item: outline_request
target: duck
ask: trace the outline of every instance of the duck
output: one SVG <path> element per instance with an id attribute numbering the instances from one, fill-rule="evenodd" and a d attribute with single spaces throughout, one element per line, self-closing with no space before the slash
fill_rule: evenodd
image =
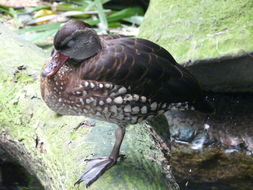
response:
<path id="1" fill-rule="evenodd" d="M 79 184 L 84 181 L 88 187 L 95 181 L 105 172 L 117 163 L 120 153 L 120 148 L 128 125 L 133 125 L 157 116 L 169 110 L 191 110 L 206 113 L 213 113 L 213 106 L 207 101 L 199 84 L 195 77 L 185 68 L 181 65 L 177 63 L 170 53 L 162 47 L 153 42 L 145 39 L 128 37 L 120 35 L 99 35 L 87 23 L 76 20 L 70 20 L 61 26 L 54 37 L 54 47 L 50 58 L 43 67 L 41 73 L 41 94 L 44 101 L 50 109 L 62 115 L 67 115 L 84 116 L 117 124 L 118 128 L 115 131 L 115 143 L 110 154 L 106 157 L 87 159 L 87 166 L 84 172 L 75 184 Z"/>

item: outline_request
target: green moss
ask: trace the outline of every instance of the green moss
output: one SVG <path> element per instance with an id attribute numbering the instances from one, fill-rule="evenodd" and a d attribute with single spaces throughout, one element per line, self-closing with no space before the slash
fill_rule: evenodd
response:
<path id="1" fill-rule="evenodd" d="M 201 1 L 195 0 L 191 1 L 185 0 L 181 1 L 173 0 L 151 0 L 151 2 L 140 30 L 140 37 L 146 38 L 155 42 L 163 46 L 180 62 L 186 62 L 190 60 L 213 58 L 228 55 L 242 54 L 253 50 L 253 41 L 252 37 L 253 33 L 253 2 L 250 0 L 241 1 L 233 0 L 225 0 L 215 1 L 211 0 Z"/>

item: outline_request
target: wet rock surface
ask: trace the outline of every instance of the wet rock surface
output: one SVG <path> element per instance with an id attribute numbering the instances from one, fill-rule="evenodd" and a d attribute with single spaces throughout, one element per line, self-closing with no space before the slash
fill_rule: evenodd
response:
<path id="1" fill-rule="evenodd" d="M 217 58 L 200 60 L 194 62 L 190 62 L 185 65 L 198 80 L 202 88 L 207 91 L 226 93 L 253 92 L 253 52 L 249 53 L 246 53 L 242 55 L 226 56 Z"/>
<path id="2" fill-rule="evenodd" d="M 209 98 L 216 108 L 216 113 L 212 115 L 206 115 L 195 112 L 167 112 L 166 114 L 170 127 L 169 131 L 170 135 L 171 159 L 171 165 L 175 176 L 182 189 L 211 189 L 219 189 L 224 190 L 229 189 L 244 190 L 251 189 L 253 184 L 253 98 L 253 94 L 209 94 Z"/>

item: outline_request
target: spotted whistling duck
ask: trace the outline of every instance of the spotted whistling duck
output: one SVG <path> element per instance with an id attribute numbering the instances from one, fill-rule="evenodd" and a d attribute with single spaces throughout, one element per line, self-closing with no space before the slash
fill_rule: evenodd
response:
<path id="1" fill-rule="evenodd" d="M 108 157 L 104 158 L 97 158 L 88 160 L 88 164 L 84 173 L 76 183 L 78 184 L 85 181 L 88 186 L 98 179 L 102 174 L 116 163 L 119 156 L 120 148 L 125 132 L 126 127 L 130 124 L 135 124 L 163 113 L 168 110 L 175 109 L 193 109 L 203 112 L 212 112 L 212 108 L 202 95 L 201 89 L 197 81 L 192 74 L 176 62 L 169 52 L 153 42 L 144 39 L 132 38 L 119 35 L 99 35 L 87 24 L 83 22 L 71 20 L 62 26 L 56 34 L 54 38 L 54 47 L 50 61 L 44 65 L 41 75 L 41 90 L 42 96 L 49 108 L 60 114 L 85 116 L 114 123 L 119 126 L 115 132 L 116 140 L 112 151 Z"/>

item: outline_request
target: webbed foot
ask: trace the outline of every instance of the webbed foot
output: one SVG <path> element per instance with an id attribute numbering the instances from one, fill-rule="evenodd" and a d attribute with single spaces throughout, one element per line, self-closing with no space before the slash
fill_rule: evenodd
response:
<path id="1" fill-rule="evenodd" d="M 103 173 L 117 163 L 116 162 L 116 161 L 110 158 L 104 157 L 106 158 L 100 158 L 88 159 L 84 160 L 88 162 L 88 163 L 83 175 L 82 175 L 74 185 L 79 184 L 84 181 L 85 183 L 86 181 L 86 187 L 90 186 L 93 182 L 97 180 Z"/>
<path id="2" fill-rule="evenodd" d="M 89 159 L 84 160 L 88 162 L 88 163 L 84 173 L 78 180 L 74 185 L 79 184 L 84 181 L 86 182 L 86 187 L 90 186 L 93 182 L 94 182 L 107 170 L 117 163 L 117 160 L 120 156 L 120 158 L 124 158 L 124 156 L 120 155 L 119 152 L 122 141 L 124 137 L 125 132 L 125 128 L 123 127 L 119 127 L 115 132 L 116 141 L 115 142 L 113 149 L 111 153 L 108 157 L 99 158 Z"/>

